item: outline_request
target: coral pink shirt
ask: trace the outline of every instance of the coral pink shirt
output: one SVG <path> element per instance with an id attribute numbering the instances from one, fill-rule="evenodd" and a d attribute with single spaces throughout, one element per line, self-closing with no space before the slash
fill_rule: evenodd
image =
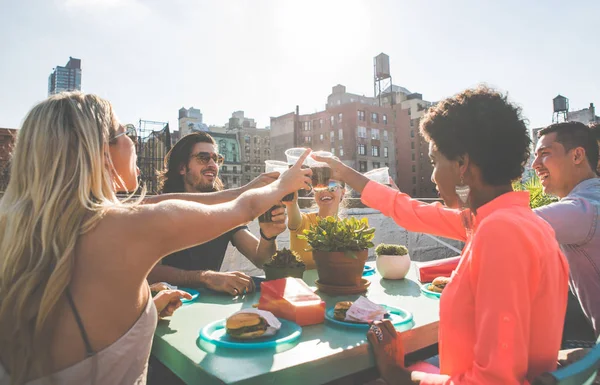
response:
<path id="1" fill-rule="evenodd" d="M 472 235 L 468 238 L 458 210 L 447 209 L 439 203 L 425 204 L 411 198 L 407 195 L 375 182 L 369 182 L 362 194 L 362 202 L 389 216 L 408 231 L 421 232 L 466 241 L 459 264 L 441 297 L 440 306 L 439 339 L 440 375 L 429 374 L 420 384 L 529 384 L 538 374 L 556 369 L 557 354 L 560 347 L 568 292 L 568 264 L 557 243 L 552 228 L 529 209 L 529 196 L 527 192 L 512 192 L 501 195 L 478 209 L 475 217 Z"/>

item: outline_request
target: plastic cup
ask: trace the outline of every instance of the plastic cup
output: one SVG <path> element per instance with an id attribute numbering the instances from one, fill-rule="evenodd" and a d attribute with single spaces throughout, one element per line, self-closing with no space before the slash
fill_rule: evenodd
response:
<path id="1" fill-rule="evenodd" d="M 380 168 L 369 171 L 364 174 L 364 176 L 374 181 L 385 185 L 389 185 L 390 184 L 389 179 L 390 178 L 389 173 L 389 167 L 382 167 L 384 168 Z"/>
<path id="2" fill-rule="evenodd" d="M 266 160 L 265 163 L 265 170 L 266 172 L 270 172 L 277 171 L 281 173 L 285 172 L 289 167 L 288 168 L 288 163 L 282 161 L 272 160 Z"/>
<path id="3" fill-rule="evenodd" d="M 321 157 L 329 158 L 333 158 L 334 156 L 331 152 L 325 151 L 313 151 L 310 155 L 314 154 Z M 317 161 L 312 158 L 312 156 L 309 156 L 306 160 L 306 164 L 312 168 L 315 165 L 326 165 L 325 163 Z"/>
<path id="4" fill-rule="evenodd" d="M 287 150 L 286 149 L 285 153 L 287 160 L 288 165 L 294 165 L 305 151 L 306 151 L 306 148 L 291 148 Z M 309 165 L 308 164 L 308 159 L 310 159 L 310 157 L 308 157 L 303 164 Z"/>
<path id="5" fill-rule="evenodd" d="M 265 160 L 265 171 L 267 172 L 278 171 L 282 175 L 287 169 L 292 166 L 287 163 L 282 161 L 272 160 Z M 284 196 L 283 201 L 292 201 L 295 193 L 291 193 Z M 265 222 L 269 222 L 272 220 L 269 220 Z M 259 219 L 260 222 L 260 216 Z M 269 217 L 270 219 L 270 214 Z"/>

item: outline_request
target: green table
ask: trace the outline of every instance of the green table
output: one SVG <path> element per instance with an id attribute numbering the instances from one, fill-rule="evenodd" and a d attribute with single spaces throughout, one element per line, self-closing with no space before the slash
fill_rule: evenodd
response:
<path id="1" fill-rule="evenodd" d="M 218 348 L 214 353 L 208 353 L 200 347 L 199 332 L 202 327 L 214 321 L 222 319 L 243 308 L 247 308 L 258 302 L 260 292 L 239 298 L 233 298 L 208 291 L 202 291 L 197 302 L 184 305 L 168 320 L 160 321 L 155 334 L 152 352 L 161 362 L 188 384 L 287 384 L 321 384 L 375 367 L 374 358 L 370 350 L 365 331 L 343 328 L 327 323 L 304 327 L 302 335 L 297 345 L 283 352 L 252 350 L 237 350 Z M 439 300 L 422 296 L 413 264 L 405 280 L 383 280 L 378 273 L 365 277 L 371 281 L 366 297 L 375 302 L 402 308 L 413 313 L 413 328 L 402 333 L 407 354 L 436 343 L 438 334 Z M 327 308 L 342 300 L 355 300 L 359 295 L 333 297 L 323 293 L 317 292 L 327 304 Z M 315 270 L 305 272 L 304 279 L 311 287 L 318 275 Z"/>

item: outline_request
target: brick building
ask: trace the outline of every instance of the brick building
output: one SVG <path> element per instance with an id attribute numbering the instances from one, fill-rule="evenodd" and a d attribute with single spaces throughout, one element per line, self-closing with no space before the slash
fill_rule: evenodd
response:
<path id="1" fill-rule="evenodd" d="M 265 171 L 265 160 L 271 159 L 270 128 L 258 128 L 254 119 L 245 117 L 243 111 L 235 111 L 225 127 L 227 133 L 235 133 L 237 137 L 240 147 L 241 161 L 241 185 L 246 184 L 258 176 Z"/>

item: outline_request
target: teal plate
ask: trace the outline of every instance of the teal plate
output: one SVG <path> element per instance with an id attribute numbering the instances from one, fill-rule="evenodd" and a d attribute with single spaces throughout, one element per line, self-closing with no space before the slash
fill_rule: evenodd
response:
<path id="1" fill-rule="evenodd" d="M 177 288 L 190 294 L 192 297 L 191 299 L 181 298 L 182 303 L 187 303 L 195 301 L 199 296 L 199 292 L 197 290 L 188 288 Z"/>
<path id="2" fill-rule="evenodd" d="M 371 266 L 365 265 L 364 268 L 362 276 L 367 276 L 375 274 L 375 268 Z"/>
<path id="3" fill-rule="evenodd" d="M 200 330 L 200 338 L 204 341 L 220 347 L 240 349 L 256 349 L 273 348 L 283 344 L 288 344 L 299 339 L 302 333 L 302 328 L 297 324 L 284 319 L 278 319 L 282 324 L 281 329 L 273 336 L 265 337 L 249 340 L 238 340 L 230 338 L 226 333 L 225 325 L 227 320 L 220 320 L 209 324 Z"/>
<path id="4" fill-rule="evenodd" d="M 398 326 L 402 325 L 407 324 L 413 320 L 413 315 L 409 312 L 402 309 L 388 306 L 384 305 L 380 305 L 385 308 L 390 315 L 390 318 L 388 318 L 394 326 Z M 352 328 L 367 329 L 371 326 L 367 323 L 360 323 L 344 321 L 340 321 L 334 318 L 334 307 L 330 307 L 326 312 L 325 317 L 329 322 L 342 326 Z"/>
<path id="5" fill-rule="evenodd" d="M 421 291 L 427 296 L 431 297 L 440 298 L 441 295 L 442 294 L 437 292 L 431 291 L 427 288 L 430 284 L 431 283 L 426 283 L 421 286 Z"/>

